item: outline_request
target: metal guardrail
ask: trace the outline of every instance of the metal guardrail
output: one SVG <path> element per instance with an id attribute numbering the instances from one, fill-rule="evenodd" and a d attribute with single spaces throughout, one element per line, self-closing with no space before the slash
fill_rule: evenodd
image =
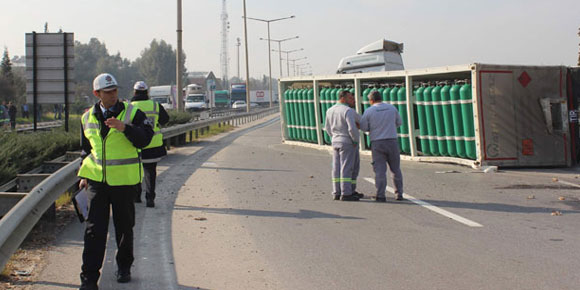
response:
<path id="1" fill-rule="evenodd" d="M 0 196 L 10 198 L 21 198 L 0 220 L 0 270 L 4 268 L 7 262 L 42 216 L 54 203 L 60 195 L 76 183 L 78 179 L 76 175 L 81 162 L 80 158 L 75 159 L 49 176 L 45 176 L 43 180 L 31 189 L 28 193 L 4 192 L 0 192 Z M 169 139 L 183 136 L 189 132 L 208 127 L 213 124 L 231 123 L 237 125 L 259 119 L 272 114 L 278 111 L 277 107 L 223 117 L 193 122 L 162 129 L 164 135 L 164 139 Z M 0 188 L 8 188 L 15 185 L 0 186 Z"/>

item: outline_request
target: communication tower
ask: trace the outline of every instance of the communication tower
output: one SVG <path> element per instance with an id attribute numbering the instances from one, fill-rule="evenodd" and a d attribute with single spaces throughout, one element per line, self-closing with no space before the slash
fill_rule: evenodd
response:
<path id="1" fill-rule="evenodd" d="M 221 18 L 222 22 L 221 41 L 222 41 L 221 46 L 221 52 L 220 56 L 222 77 L 222 83 L 225 89 L 229 87 L 228 70 L 229 59 L 228 56 L 228 39 L 229 23 L 227 11 L 226 6 L 226 0 L 222 0 L 222 9 Z"/>

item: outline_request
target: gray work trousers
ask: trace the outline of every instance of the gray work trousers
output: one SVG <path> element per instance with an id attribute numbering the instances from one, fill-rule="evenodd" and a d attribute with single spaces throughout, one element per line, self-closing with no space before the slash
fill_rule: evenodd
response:
<path id="1" fill-rule="evenodd" d="M 357 180 L 360 170 L 360 152 L 358 147 L 356 147 L 355 150 L 355 155 L 353 167 L 353 172 L 352 176 L 351 181 L 352 192 L 355 193 L 356 191 L 357 184 Z"/>
<path id="2" fill-rule="evenodd" d="M 382 139 L 382 140 L 371 141 L 372 161 L 373 169 L 375 173 L 375 183 L 377 191 L 376 197 L 385 197 L 385 192 L 387 184 L 387 178 L 386 174 L 387 166 L 388 165 L 392 180 L 395 187 L 396 194 L 403 194 L 403 178 L 400 166 L 400 154 L 397 139 Z"/>
<path id="3" fill-rule="evenodd" d="M 333 189 L 333 195 L 342 195 L 347 196 L 353 193 L 352 181 L 357 152 L 357 148 L 352 144 L 332 143 L 333 151 L 332 173 Z"/>

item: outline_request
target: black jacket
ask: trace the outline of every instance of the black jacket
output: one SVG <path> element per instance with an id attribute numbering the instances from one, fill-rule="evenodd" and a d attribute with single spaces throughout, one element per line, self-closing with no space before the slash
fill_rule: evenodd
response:
<path id="1" fill-rule="evenodd" d="M 142 159 L 144 163 L 150 163 L 159 161 L 161 157 L 162 157 L 168 154 L 164 145 L 163 146 L 151 148 L 142 150 Z M 161 104 L 159 104 L 159 116 L 158 121 L 159 125 L 163 125 L 167 124 L 169 120 L 169 116 L 167 112 Z M 137 101 L 149 100 L 147 93 L 145 92 L 136 91 L 136 93 L 130 102 Z"/>
<path id="2" fill-rule="evenodd" d="M 149 123 L 145 114 L 141 110 L 137 110 L 131 124 L 126 124 L 124 134 L 131 143 L 137 148 L 143 148 L 149 144 L 154 134 L 152 126 Z M 110 128 L 104 124 L 105 118 L 100 107 L 100 101 L 94 105 L 94 114 L 99 121 L 101 130 L 101 136 L 105 137 L 109 133 Z M 90 143 L 84 134 L 83 129 L 81 125 L 81 148 L 82 150 L 81 155 L 82 159 L 90 154 L 92 147 Z M 118 102 L 113 107 L 109 109 L 112 113 L 111 117 L 116 117 L 126 108 L 123 102 Z"/>

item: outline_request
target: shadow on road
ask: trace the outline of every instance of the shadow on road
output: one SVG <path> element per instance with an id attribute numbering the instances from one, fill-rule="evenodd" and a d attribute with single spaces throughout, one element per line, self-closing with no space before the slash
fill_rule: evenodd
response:
<path id="1" fill-rule="evenodd" d="M 316 219 L 320 218 L 335 219 L 364 219 L 364 218 L 348 216 L 344 216 L 309 210 L 305 210 L 301 209 L 298 213 L 288 212 L 244 209 L 222 208 L 193 207 L 189 206 L 175 205 L 175 210 L 186 210 L 206 212 L 219 214 L 238 215 L 247 216 L 270 217 L 292 218 L 303 219 Z"/>

